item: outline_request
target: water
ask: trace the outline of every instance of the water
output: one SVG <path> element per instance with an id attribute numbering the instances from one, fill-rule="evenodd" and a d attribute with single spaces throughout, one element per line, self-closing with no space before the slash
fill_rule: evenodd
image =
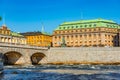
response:
<path id="1" fill-rule="evenodd" d="M 37 66 L 23 66 L 25 67 L 17 66 L 5 66 L 4 68 L 3 75 L 0 76 L 1 79 L 0 80 L 120 80 L 120 65 L 37 65 L 39 66 L 35 65 Z"/>

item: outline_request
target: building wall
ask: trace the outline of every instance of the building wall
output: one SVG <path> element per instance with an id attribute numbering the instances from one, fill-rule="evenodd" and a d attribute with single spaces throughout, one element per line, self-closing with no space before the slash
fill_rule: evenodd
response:
<path id="1" fill-rule="evenodd" d="M 11 36 L 7 35 L 0 35 L 0 42 L 3 43 L 7 43 L 20 44 L 26 44 L 26 38 L 22 37 Z"/>
<path id="2" fill-rule="evenodd" d="M 64 38 L 66 42 L 66 45 L 69 46 L 118 46 L 117 37 L 118 37 L 117 32 L 118 34 L 118 30 L 114 28 L 89 28 L 85 29 L 87 28 L 83 28 L 81 29 L 65 30 L 58 30 L 54 31 L 53 36 L 53 45 L 54 47 L 61 46 L 62 42 L 62 38 Z"/>
<path id="3" fill-rule="evenodd" d="M 41 35 L 32 35 L 26 36 L 27 40 L 27 44 L 37 46 L 41 46 L 46 47 L 44 46 L 48 47 L 46 46 L 51 45 L 52 40 L 52 36 L 46 35 L 45 35 L 39 34 Z"/>
<path id="4" fill-rule="evenodd" d="M 0 34 L 6 35 L 10 35 L 11 31 L 5 26 L 7 25 L 3 25 L 0 29 Z"/>
<path id="5" fill-rule="evenodd" d="M 12 33 L 11 30 L 9 30 L 4 24 L 0 29 L 0 42 L 3 43 L 17 44 L 26 44 L 26 38 L 23 36 L 16 36 L 18 35 L 15 36 L 10 33 Z M 18 33 L 17 32 L 17 34 L 18 34 Z"/>

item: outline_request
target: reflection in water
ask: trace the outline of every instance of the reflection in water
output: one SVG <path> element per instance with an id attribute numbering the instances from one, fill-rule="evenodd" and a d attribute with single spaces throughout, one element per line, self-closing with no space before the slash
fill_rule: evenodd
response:
<path id="1" fill-rule="evenodd" d="M 0 76 L 1 78 L 1 80 L 120 80 L 120 66 L 118 65 L 93 65 L 95 66 L 91 65 L 60 65 L 62 66 L 56 65 L 41 65 L 39 66 L 28 66 L 30 67 L 26 66 L 22 67 L 18 66 L 5 66 L 4 73 L 4 74 Z"/>

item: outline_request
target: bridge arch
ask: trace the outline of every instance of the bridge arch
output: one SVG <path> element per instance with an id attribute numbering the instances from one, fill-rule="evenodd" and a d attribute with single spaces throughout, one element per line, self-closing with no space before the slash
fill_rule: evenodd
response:
<path id="1" fill-rule="evenodd" d="M 45 56 L 45 54 L 40 52 L 38 52 L 34 53 L 31 57 L 31 61 L 33 65 L 35 65 L 39 64 L 39 63 Z"/>
<path id="2" fill-rule="evenodd" d="M 10 52 L 6 52 L 3 57 L 4 57 L 4 65 L 10 65 L 21 64 L 22 59 L 20 58 L 22 58 L 22 54 L 18 52 L 14 51 L 8 51 Z"/>

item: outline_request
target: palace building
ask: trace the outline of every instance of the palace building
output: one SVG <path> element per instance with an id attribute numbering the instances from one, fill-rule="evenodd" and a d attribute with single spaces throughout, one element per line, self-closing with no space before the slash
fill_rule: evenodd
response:
<path id="1" fill-rule="evenodd" d="M 107 20 L 99 18 L 100 19 L 87 20 L 83 20 L 71 22 L 65 22 L 61 24 L 54 30 L 53 35 L 53 40 L 52 38 L 53 46 L 56 47 L 60 47 L 63 43 L 63 38 L 65 42 L 65 44 L 66 46 L 71 47 L 90 46 L 101 46 L 99 47 L 106 46 L 119 46 L 119 33 L 120 25 L 119 25 L 115 22 L 111 20 Z"/>
<path id="2" fill-rule="evenodd" d="M 31 32 L 21 33 L 21 35 L 24 35 L 27 39 L 27 44 L 30 45 L 35 46 L 46 47 L 51 46 L 52 40 L 52 35 L 49 34 L 44 32 L 38 32 L 40 31 L 36 32 Z"/>
<path id="3" fill-rule="evenodd" d="M 4 43 L 13 44 L 26 44 L 26 38 L 18 33 L 14 32 L 13 32 L 9 29 L 8 29 L 6 25 L 2 25 L 2 27 L 0 29 L 0 43 Z"/>

